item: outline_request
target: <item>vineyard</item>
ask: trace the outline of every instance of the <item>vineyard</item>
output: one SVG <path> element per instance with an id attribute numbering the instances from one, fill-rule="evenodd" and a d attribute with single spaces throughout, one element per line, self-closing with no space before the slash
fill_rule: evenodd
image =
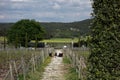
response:
<path id="1" fill-rule="evenodd" d="M 15 80 L 17 79 L 26 80 L 26 76 L 29 71 L 30 71 L 34 72 L 38 66 L 44 62 L 44 61 L 48 56 L 49 50 L 54 50 L 51 48 L 52 49 L 48 48 L 44 48 L 42 49 L 33 50 L 23 49 L 16 49 L 12 50 L 0 51 L 0 80 Z"/>
<path id="2" fill-rule="evenodd" d="M 87 74 L 87 60 L 90 54 L 89 48 L 83 47 L 85 48 L 82 47 L 80 48 L 74 48 L 70 49 L 70 48 L 64 50 L 65 54 L 65 56 L 70 60 L 70 64 L 71 63 L 73 68 L 76 69 L 77 77 L 77 79 L 84 80 L 86 80 Z"/>
<path id="3" fill-rule="evenodd" d="M 48 3 L 47 0 L 43 0 L 44 4 L 38 4 L 42 2 L 42 1 L 37 0 L 38 2 L 34 0 L 20 0 L 0 0 L 0 6 L 2 6 L 0 16 L 0 22 L 1 20 L 0 27 L 0 80 L 41 80 L 39 79 L 46 80 L 64 80 L 63 75 L 65 71 L 65 67 L 69 68 L 67 73 L 71 75 L 66 80 L 120 80 L 120 0 L 86 0 L 82 1 L 78 0 L 71 0 L 69 1 L 65 0 L 59 1 L 61 0 L 54 0 Z M 31 77 L 37 71 L 39 78 L 34 78 L 30 79 Z M 88 20 L 75 22 L 71 22 L 72 20 L 77 21 L 74 19 L 82 20 L 83 18 Z M 68 61 L 69 65 L 65 66 L 64 64 L 64 60 Z M 46 75 L 39 74 L 39 69 L 44 73 L 44 71 Z M 26 15 L 26 11 L 30 13 L 33 15 Z M 8 23 L 9 21 L 15 22 L 17 23 Z M 37 11 L 43 11 L 40 13 L 39 15 Z M 30 5 L 34 3 L 35 7 Z M 93 12 L 85 12 L 90 10 Z M 71 73 L 69 73 L 69 69 L 71 69 Z M 44 22 L 37 22 L 39 21 L 46 21 Z M 72 75 L 72 72 L 76 74 Z M 66 23 L 69 21 L 70 20 L 70 23 Z M 54 73 L 51 75 L 52 71 Z M 44 78 L 40 78 L 44 76 Z M 28 19 L 21 19 L 26 18 Z M 55 14 L 58 13 L 58 15 Z"/>

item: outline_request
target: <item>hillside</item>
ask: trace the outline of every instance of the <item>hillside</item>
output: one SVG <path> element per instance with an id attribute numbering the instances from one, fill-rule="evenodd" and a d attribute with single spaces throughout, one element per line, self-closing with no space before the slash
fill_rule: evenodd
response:
<path id="1" fill-rule="evenodd" d="M 85 35 L 89 33 L 89 27 L 91 20 L 92 19 L 88 19 L 86 20 L 75 22 L 67 23 L 53 22 L 40 22 L 41 26 L 46 29 L 46 38 L 57 37 L 78 37 L 80 35 Z M 5 32 L 6 34 L 6 31 L 15 23 L 0 23 L 0 36 L 2 36 Z"/>

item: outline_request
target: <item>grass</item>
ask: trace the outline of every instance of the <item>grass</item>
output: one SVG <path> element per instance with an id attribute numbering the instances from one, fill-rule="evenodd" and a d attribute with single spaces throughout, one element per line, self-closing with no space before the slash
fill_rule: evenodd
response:
<path id="1" fill-rule="evenodd" d="M 65 57 L 63 58 L 63 62 L 65 65 L 66 66 L 70 65 L 69 66 L 67 69 L 67 73 L 65 75 L 65 80 L 79 80 L 78 77 L 78 73 L 77 73 L 75 68 L 72 67 L 69 59 Z M 90 54 L 90 51 L 88 50 L 76 50 L 72 51 L 76 54 L 77 54 L 77 56 L 81 57 L 79 56 L 84 57 L 86 66 L 87 64 L 87 60 Z M 86 73 L 86 69 L 82 70 L 82 71 Z"/>
<path id="2" fill-rule="evenodd" d="M 3 42 L 4 41 L 4 37 L 0 36 L 0 42 Z"/>
<path id="3" fill-rule="evenodd" d="M 63 59 L 63 63 L 66 64 L 70 64 L 71 63 L 69 59 L 66 58 L 68 57 L 64 57 Z"/>
<path id="4" fill-rule="evenodd" d="M 79 80 L 78 77 L 78 73 L 76 73 L 76 69 L 71 67 L 70 66 L 68 74 L 66 75 L 66 79 L 64 80 Z"/>
<path id="5" fill-rule="evenodd" d="M 29 72 L 27 76 L 27 80 L 41 80 L 42 78 L 42 76 L 46 66 L 51 62 L 51 57 L 48 57 L 43 64 L 39 65 L 36 71 L 34 72 Z"/>
<path id="6" fill-rule="evenodd" d="M 86 59 L 89 57 L 90 53 L 90 51 L 88 50 L 84 50 L 76 49 L 72 51 L 79 56 L 81 56 L 85 58 Z"/>
<path id="7" fill-rule="evenodd" d="M 50 39 L 46 39 L 39 42 L 53 43 L 71 43 L 73 41 L 74 42 L 78 42 L 78 38 L 70 39 L 72 38 L 54 38 Z M 4 41 L 4 37 L 1 36 L 0 38 L 0 42 L 3 42 Z M 34 40 L 31 42 L 36 42 Z"/>
<path id="8" fill-rule="evenodd" d="M 78 77 L 78 73 L 76 73 L 76 69 L 71 66 L 70 60 L 65 57 L 63 59 L 63 63 L 66 65 L 64 66 L 68 68 L 66 68 L 67 72 L 64 76 L 65 76 L 65 80 L 79 80 Z"/>
<path id="9" fill-rule="evenodd" d="M 40 42 L 53 43 L 71 43 L 73 41 L 74 42 L 78 42 L 78 39 L 76 38 L 73 39 L 69 38 L 54 38 L 50 39 L 43 40 Z"/>
<path id="10" fill-rule="evenodd" d="M 89 56 L 90 55 L 90 51 L 80 51 L 78 55 L 79 56 L 81 56 L 85 58 L 86 60 Z"/>

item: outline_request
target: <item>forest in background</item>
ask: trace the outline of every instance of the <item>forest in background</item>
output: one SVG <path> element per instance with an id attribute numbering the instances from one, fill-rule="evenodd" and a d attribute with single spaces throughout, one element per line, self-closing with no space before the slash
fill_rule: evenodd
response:
<path id="1" fill-rule="evenodd" d="M 88 35 L 90 30 L 89 27 L 90 27 L 91 19 L 86 19 L 86 20 L 74 22 L 67 23 L 59 22 L 40 22 L 41 26 L 46 30 L 46 34 L 45 38 L 49 39 L 50 38 L 72 38 L 82 36 Z M 8 29 L 13 25 L 15 24 L 13 23 L 0 23 L 0 36 L 2 36 L 6 35 Z"/>

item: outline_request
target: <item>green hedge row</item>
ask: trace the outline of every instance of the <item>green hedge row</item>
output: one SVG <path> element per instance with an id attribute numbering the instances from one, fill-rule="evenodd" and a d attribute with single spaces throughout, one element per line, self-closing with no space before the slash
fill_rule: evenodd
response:
<path id="1" fill-rule="evenodd" d="M 91 46 L 91 55 L 90 55 L 88 60 L 89 64 L 88 71 L 89 71 L 88 80 L 120 80 L 120 0 L 92 0 L 93 2 L 92 6 L 93 8 L 93 14 L 92 12 L 93 20 L 91 30 L 91 34 L 92 38 L 90 48 Z"/>

